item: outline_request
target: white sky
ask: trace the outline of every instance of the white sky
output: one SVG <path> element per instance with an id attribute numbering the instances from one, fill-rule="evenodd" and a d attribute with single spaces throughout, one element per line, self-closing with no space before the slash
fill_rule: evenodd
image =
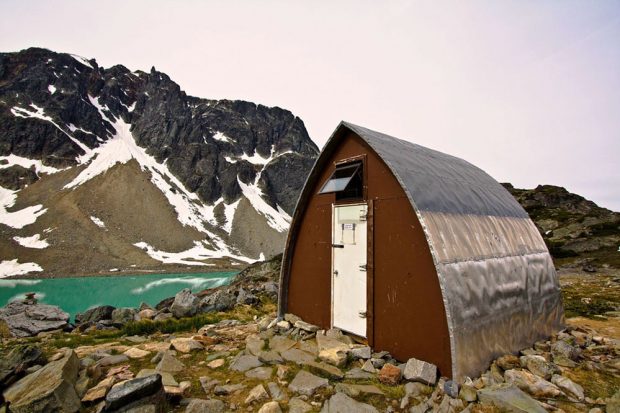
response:
<path id="1" fill-rule="evenodd" d="M 458 156 L 479 166 L 500 181 L 508 181 L 519 187 L 533 187 L 540 183 L 558 184 L 616 211 L 620 210 L 620 1 L 380 1 L 232 1 L 52 1 L 2 0 L 0 7 L 0 51 L 16 51 L 33 45 L 94 58 L 105 68 L 116 64 L 147 71 L 153 66 L 166 73 L 190 95 L 211 98 L 242 99 L 289 109 L 303 119 L 312 138 L 321 147 L 342 119 Z"/>

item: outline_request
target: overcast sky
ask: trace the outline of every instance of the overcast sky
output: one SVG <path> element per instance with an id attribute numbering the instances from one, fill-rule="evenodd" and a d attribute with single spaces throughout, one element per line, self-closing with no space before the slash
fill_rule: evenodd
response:
<path id="1" fill-rule="evenodd" d="M 16 51 L 33 45 L 94 58 L 105 68 L 120 63 L 132 69 L 150 70 L 151 65 L 171 76 L 188 94 L 202 97 L 240 99 L 286 108 L 303 119 L 312 139 L 321 147 L 342 119 L 467 159 L 501 181 L 528 188 L 544 183 L 562 186 L 620 212 L 620 1 L 396 1 L 155 1 L 0 1 L 0 51 Z"/>

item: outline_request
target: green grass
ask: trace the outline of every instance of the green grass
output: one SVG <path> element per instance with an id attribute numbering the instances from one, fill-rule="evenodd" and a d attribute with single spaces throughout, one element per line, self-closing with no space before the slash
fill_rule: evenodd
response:
<path id="1" fill-rule="evenodd" d="M 188 331 L 195 331 L 208 324 L 215 324 L 224 318 L 218 313 L 208 313 L 186 318 L 161 320 L 162 321 L 143 320 L 134 322 L 130 322 L 123 326 L 121 330 L 122 334 L 131 336 L 134 335 L 150 335 L 156 333 L 162 333 L 167 334 Z"/>

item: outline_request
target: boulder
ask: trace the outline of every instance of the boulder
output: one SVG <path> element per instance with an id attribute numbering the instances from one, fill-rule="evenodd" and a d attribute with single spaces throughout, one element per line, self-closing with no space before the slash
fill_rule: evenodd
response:
<path id="1" fill-rule="evenodd" d="M 345 413 L 349 412 L 366 413 L 378 413 L 378 410 L 374 407 L 368 404 L 362 403 L 355 400 L 343 393 L 338 392 L 326 401 L 321 410 L 321 413 Z"/>
<path id="2" fill-rule="evenodd" d="M 536 397 L 550 397 L 552 398 L 558 396 L 561 392 L 557 386 L 536 375 L 524 370 L 513 370 L 515 369 L 506 371 L 504 377 L 507 383 L 512 383 L 522 390 Z"/>
<path id="3" fill-rule="evenodd" d="M 371 348 L 368 346 L 363 346 L 361 347 L 357 347 L 353 348 L 350 350 L 351 356 L 355 359 L 359 359 L 366 360 L 371 358 L 371 353 L 372 355 Z"/>
<path id="4" fill-rule="evenodd" d="M 302 364 L 306 366 L 312 371 L 323 376 L 326 376 L 332 379 L 336 380 L 340 380 L 344 378 L 344 373 L 338 368 L 332 365 L 326 363 L 310 361 Z"/>
<path id="5" fill-rule="evenodd" d="M 348 344 L 346 344 L 339 340 L 343 334 L 338 330 L 332 329 L 325 334 L 317 333 L 316 339 L 319 352 L 319 358 L 324 361 L 339 367 L 345 364 L 350 348 Z"/>
<path id="6" fill-rule="evenodd" d="M 151 354 L 149 351 L 144 350 L 134 347 L 133 347 L 122 353 L 126 356 L 131 359 L 138 359 L 143 358 Z"/>
<path id="7" fill-rule="evenodd" d="M 281 355 L 284 360 L 295 363 L 300 364 L 311 362 L 315 361 L 315 357 L 311 354 L 304 351 L 297 349 L 294 348 L 281 352 Z"/>
<path id="8" fill-rule="evenodd" d="M 241 305 L 254 305 L 260 302 L 260 300 L 253 294 L 247 290 L 243 288 L 239 288 L 236 300 L 236 304 Z"/>
<path id="9" fill-rule="evenodd" d="M 41 365 L 45 364 L 45 358 L 41 349 L 37 345 L 24 344 L 26 345 L 19 344 L 14 346 L 6 356 L 0 359 L 0 392 L 19 379 L 24 376 L 28 369 L 32 366 Z"/>
<path id="10" fill-rule="evenodd" d="M 105 407 L 104 411 L 108 412 L 125 411 L 147 405 L 161 406 L 164 402 L 165 398 L 161 375 L 157 374 L 153 374 L 147 376 L 126 381 L 117 384 L 110 390 L 105 399 Z"/>
<path id="11" fill-rule="evenodd" d="M 86 393 L 82 399 L 82 402 L 89 403 L 95 402 L 104 399 L 108 392 L 114 384 L 116 380 L 115 376 L 111 376 L 104 379 L 95 386 L 89 389 Z"/>
<path id="12" fill-rule="evenodd" d="M 188 317 L 192 317 L 197 313 L 200 299 L 193 294 L 192 294 L 190 289 L 183 289 L 175 295 L 174 301 L 172 303 L 170 307 L 170 312 L 177 318 Z"/>
<path id="13" fill-rule="evenodd" d="M 297 393 L 302 395 L 311 396 L 320 388 L 327 387 L 329 383 L 328 379 L 321 378 L 303 370 L 300 370 L 292 381 L 289 385 L 289 390 Z"/>
<path id="14" fill-rule="evenodd" d="M 25 337 L 34 336 L 42 332 L 68 328 L 69 314 L 63 311 L 59 307 L 43 304 L 38 304 L 33 300 L 19 300 L 8 303 L 5 307 L 0 308 L 0 319 L 5 322 L 12 336 L 17 337 Z"/>
<path id="15" fill-rule="evenodd" d="M 112 320 L 112 313 L 115 307 L 107 305 L 103 306 L 99 306 L 89 309 L 83 313 L 76 313 L 75 320 L 76 324 L 95 324 L 100 321 L 105 320 Z"/>
<path id="16" fill-rule="evenodd" d="M 380 382 L 384 384 L 393 386 L 398 385 L 401 379 L 402 374 L 401 370 L 397 367 L 391 364 L 385 364 L 381 370 L 380 370 L 378 378 Z"/>
<path id="17" fill-rule="evenodd" d="M 273 372 L 273 368 L 271 367 L 257 367 L 247 371 L 245 374 L 246 377 L 256 379 L 263 381 L 268 381 L 271 377 Z"/>
<path id="18" fill-rule="evenodd" d="M 282 411 L 277 401 L 272 401 L 264 404 L 258 411 L 258 413 L 282 413 Z"/>
<path id="19" fill-rule="evenodd" d="M 269 395 L 262 384 L 258 384 L 258 385 L 251 389 L 249 393 L 244 402 L 245 405 L 250 404 L 254 402 L 258 402 L 270 399 L 269 398 Z"/>
<path id="20" fill-rule="evenodd" d="M 287 395 L 277 383 L 273 382 L 269 382 L 268 384 L 267 382 L 268 390 L 272 399 L 278 401 L 284 401 L 288 400 L 288 396 Z"/>
<path id="21" fill-rule="evenodd" d="M 78 411 L 82 405 L 75 389 L 79 366 L 79 361 L 74 351 L 68 350 L 61 359 L 49 363 L 40 369 L 16 382 L 4 392 L 4 399 L 11 404 L 10 411 L 16 413 L 28 413 L 53 411 L 63 413 L 72 413 Z"/>
<path id="22" fill-rule="evenodd" d="M 112 311 L 111 319 L 114 326 L 122 326 L 130 322 L 138 320 L 137 311 L 132 308 L 117 308 Z"/>
<path id="23" fill-rule="evenodd" d="M 482 389 L 477 392 L 479 400 L 483 403 L 495 406 L 503 411 L 511 413 L 546 413 L 546 410 L 534 399 L 522 391 L 517 387 L 511 384 L 501 384 Z"/>
<path id="24" fill-rule="evenodd" d="M 559 340 L 551 344 L 551 353 L 555 357 L 565 358 L 573 361 L 577 361 L 581 354 L 581 350 L 577 347 L 574 346 L 565 340 Z"/>
<path id="25" fill-rule="evenodd" d="M 407 361 L 403 374 L 404 378 L 407 380 L 419 382 L 429 385 L 434 385 L 437 380 L 437 367 L 433 364 L 413 358 L 412 358 Z"/>
<path id="26" fill-rule="evenodd" d="M 315 325 L 307 323 L 302 320 L 298 320 L 294 322 L 294 327 L 303 330 L 307 332 L 314 333 L 318 331 L 319 327 Z"/>
<path id="27" fill-rule="evenodd" d="M 226 291 L 222 289 L 220 289 L 206 296 L 200 300 L 198 307 L 198 311 L 202 313 L 208 312 L 212 312 L 227 311 L 233 308 L 236 304 L 236 298 L 233 294 Z"/>
<path id="28" fill-rule="evenodd" d="M 208 400 L 196 399 L 192 399 L 186 408 L 185 413 L 224 413 L 226 407 L 225 403 L 220 400 L 214 399 Z"/>

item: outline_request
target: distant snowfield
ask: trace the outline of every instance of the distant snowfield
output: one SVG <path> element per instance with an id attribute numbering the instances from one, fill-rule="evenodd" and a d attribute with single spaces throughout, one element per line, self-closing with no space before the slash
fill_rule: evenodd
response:
<path id="1" fill-rule="evenodd" d="M 9 212 L 5 210 L 13 206 L 17 198 L 16 191 L 13 191 L 0 187 L 0 223 L 16 229 L 20 229 L 35 222 L 39 216 L 43 215 L 47 210 L 40 204 L 24 208 L 14 212 Z"/>
<path id="2" fill-rule="evenodd" d="M 46 240 L 40 240 L 40 234 L 36 234 L 29 237 L 20 237 L 16 236 L 12 238 L 22 246 L 27 248 L 40 249 L 48 248 L 49 244 Z"/>
<path id="3" fill-rule="evenodd" d="M 98 111 L 103 120 L 109 123 L 115 130 L 114 135 L 106 140 L 98 136 L 99 146 L 91 149 L 71 135 L 77 131 L 94 135 L 92 131 L 85 130 L 72 124 L 62 126 L 56 123 L 41 107 L 31 103 L 27 108 L 15 106 L 10 111 L 17 117 L 38 119 L 50 123 L 72 140 L 85 153 L 78 158 L 78 164 L 86 166 L 73 180 L 65 185 L 63 189 L 71 190 L 87 182 L 118 164 L 124 164 L 133 159 L 137 161 L 142 170 L 150 173 L 152 183 L 161 191 L 175 211 L 179 221 L 182 225 L 191 227 L 208 236 L 211 244 L 196 242 L 195 246 L 186 251 L 175 253 L 160 251 L 143 242 L 139 242 L 135 245 L 146 250 L 151 257 L 165 263 L 173 263 L 187 265 L 211 265 L 191 260 L 229 257 L 236 260 L 250 263 L 256 260 L 238 254 L 220 237 L 209 230 L 205 223 L 222 228 L 226 233 L 231 234 L 233 221 L 240 199 L 227 205 L 222 197 L 211 205 L 205 205 L 195 193 L 189 191 L 170 171 L 165 161 L 160 163 L 143 148 L 138 146 L 130 130 L 131 125 L 122 119 L 113 117 L 108 108 L 100 103 L 98 97 L 88 96 L 89 101 Z M 243 195 L 257 212 L 265 217 L 269 226 L 279 232 L 284 232 L 288 230 L 291 218 L 279 206 L 273 207 L 262 198 L 263 193 L 257 184 L 266 165 L 278 157 L 292 152 L 276 153 L 273 145 L 269 157 L 264 157 L 255 152 L 251 155 L 244 154 L 235 158 L 225 157 L 229 163 L 244 161 L 262 167 L 252 184 L 239 183 Z M 31 206 L 15 212 L 9 212 L 5 210 L 15 204 L 16 192 L 0 188 L 0 223 L 19 229 L 35 222 L 38 217 L 48 211 L 41 205 Z M 28 168 L 34 168 L 37 174 L 41 173 L 52 174 L 63 170 L 46 166 L 38 161 L 11 155 L 6 157 L 0 157 L 9 163 L 0 168 L 18 165 Z M 17 242 L 30 248 L 46 248 L 47 242 L 33 237 L 14 237 Z M 218 222 L 213 211 L 223 203 L 225 223 Z M 217 130 L 213 137 L 219 141 L 233 143 L 234 139 Z M 90 216 L 91 221 L 102 229 L 106 229 L 104 221 L 94 216 Z M 92 67 L 88 61 L 78 56 L 72 56 L 84 65 Z M 49 88 L 50 93 L 56 93 L 56 88 L 51 84 Z M 128 110 L 135 109 L 135 102 Z"/>
<path id="4" fill-rule="evenodd" d="M 138 242 L 133 245 L 144 250 L 152 258 L 163 263 L 172 264 L 178 264 L 194 266 L 198 266 L 215 265 L 197 261 L 217 258 L 230 257 L 244 262 L 251 263 L 256 261 L 243 256 L 239 256 L 231 253 L 227 248 L 214 250 L 207 248 L 203 242 L 194 241 L 194 247 L 187 250 L 175 253 L 157 250 L 146 242 Z"/>
<path id="5" fill-rule="evenodd" d="M 17 258 L 13 260 L 5 260 L 0 263 L 0 278 L 17 275 L 23 275 L 32 272 L 40 272 L 44 270 L 37 264 L 35 263 L 25 263 L 19 264 Z"/>

